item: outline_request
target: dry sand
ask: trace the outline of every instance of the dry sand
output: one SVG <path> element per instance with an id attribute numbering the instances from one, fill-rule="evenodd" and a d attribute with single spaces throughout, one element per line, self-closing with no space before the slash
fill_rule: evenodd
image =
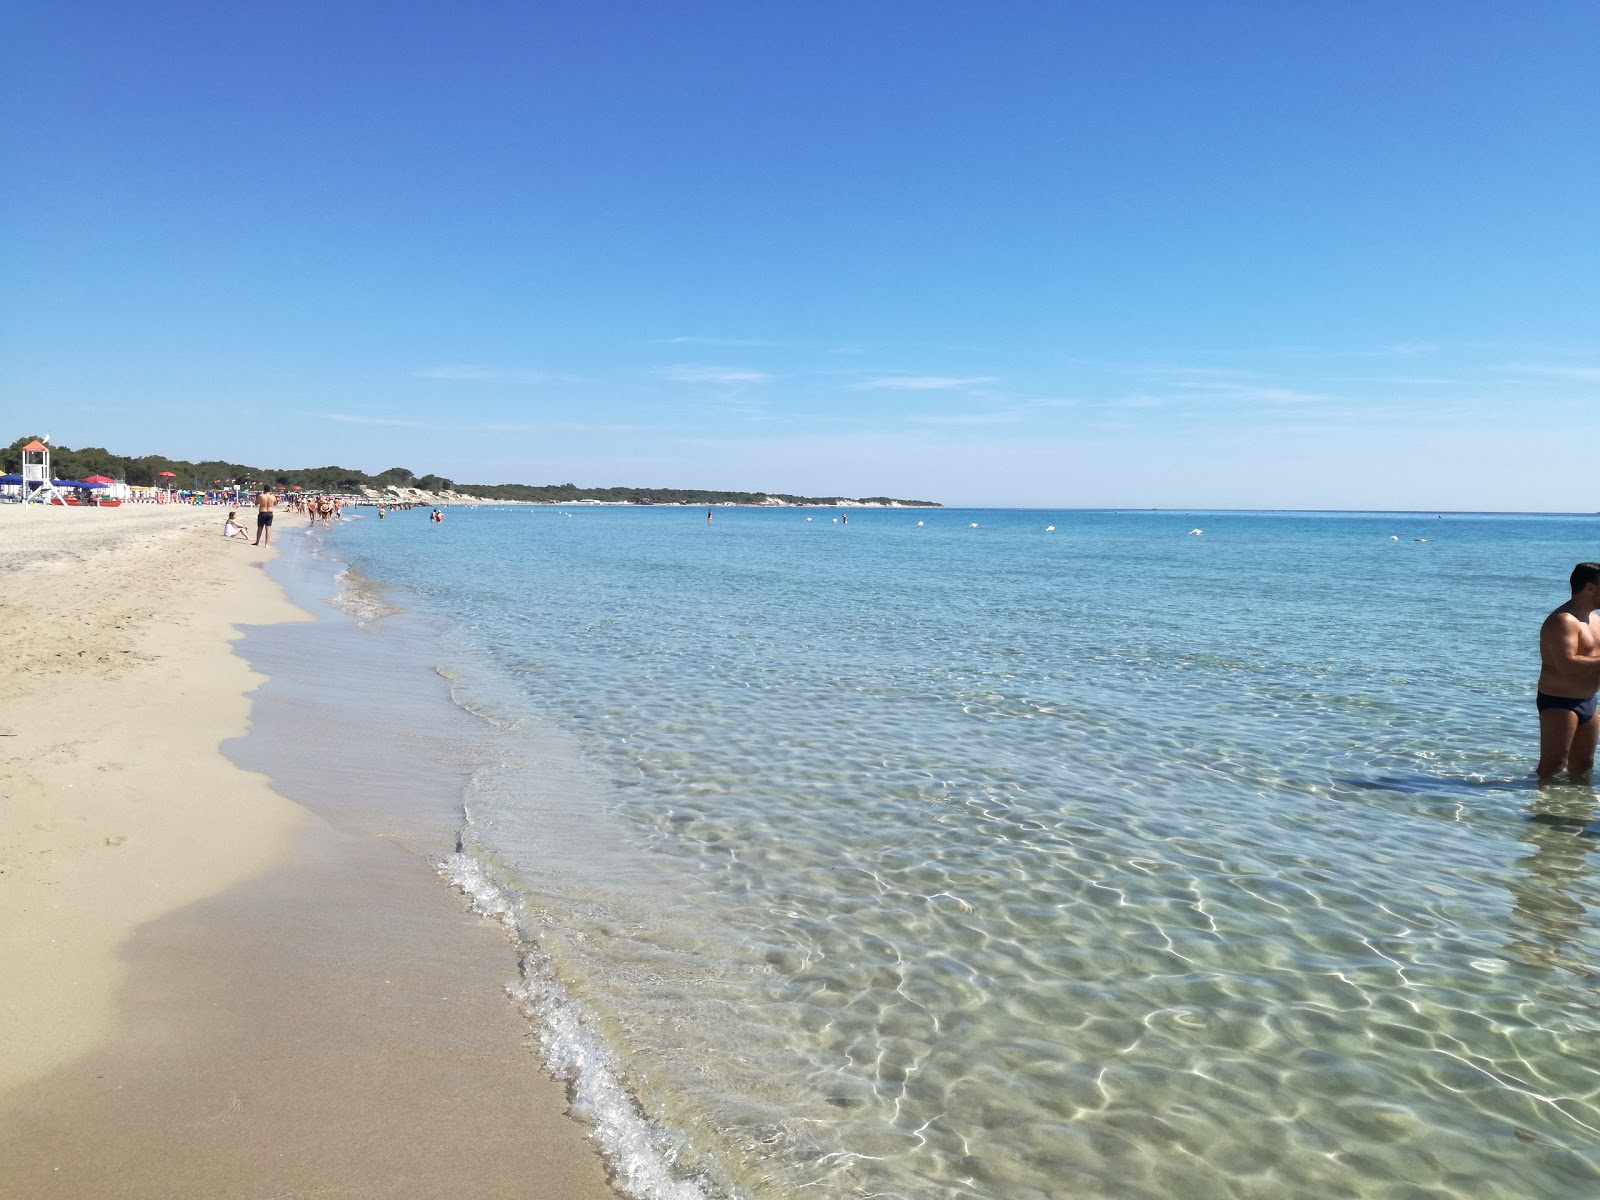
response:
<path id="1" fill-rule="evenodd" d="M 154 505 L 92 510 L 0 508 L 0 1048 L 0 1196 L 121 1197 L 614 1197 L 599 1159 L 566 1109 L 562 1087 L 540 1073 L 525 1027 L 502 991 L 516 966 L 500 932 L 468 913 L 419 856 L 390 841 L 334 829 L 223 756 L 219 744 L 248 731 L 251 691 L 263 680 L 229 649 L 238 625 L 307 619 L 260 569 L 265 550 L 220 537 L 221 512 Z"/>

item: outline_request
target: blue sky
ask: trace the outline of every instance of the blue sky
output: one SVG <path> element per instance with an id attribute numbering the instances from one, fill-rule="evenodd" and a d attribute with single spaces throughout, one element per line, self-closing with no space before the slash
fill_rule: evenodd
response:
<path id="1" fill-rule="evenodd" d="M 1596 510 L 1600 385 L 1600 7 L 1591 3 L 830 3 L 205 3 L 13 0 L 0 21 L 0 438 L 47 430 L 61 443 L 278 465 L 406 466 L 463 480 L 697 486 L 905 496 L 971 504 Z"/>

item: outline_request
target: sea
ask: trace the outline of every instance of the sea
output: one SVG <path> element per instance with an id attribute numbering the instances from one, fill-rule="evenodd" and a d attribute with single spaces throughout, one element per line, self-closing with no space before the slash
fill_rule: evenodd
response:
<path id="1" fill-rule="evenodd" d="M 338 572 L 333 618 L 412 663 L 469 719 L 456 848 L 438 869 L 514 938 L 522 966 L 512 991 L 627 1194 L 644 1200 L 1440 1198 L 1600 1196 L 1600 884 L 1595 793 L 1588 785 L 1535 786 L 1537 631 L 1578 561 L 1600 557 L 1600 516 L 721 507 L 482 506 L 352 516 L 309 533 L 286 519 L 278 541 Z"/>

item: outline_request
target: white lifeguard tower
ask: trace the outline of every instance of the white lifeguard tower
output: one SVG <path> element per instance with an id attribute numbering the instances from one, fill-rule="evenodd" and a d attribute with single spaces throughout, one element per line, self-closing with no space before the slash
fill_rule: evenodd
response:
<path id="1" fill-rule="evenodd" d="M 24 503 L 48 504 L 54 502 L 65 504 L 65 494 L 52 483 L 49 446 L 40 440 L 34 440 L 22 448 L 22 498 Z"/>

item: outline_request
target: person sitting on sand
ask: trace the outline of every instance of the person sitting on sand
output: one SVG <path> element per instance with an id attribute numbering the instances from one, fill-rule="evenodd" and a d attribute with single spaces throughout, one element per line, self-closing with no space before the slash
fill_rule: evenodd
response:
<path id="1" fill-rule="evenodd" d="M 1570 575 L 1571 600 L 1555 609 L 1540 626 L 1541 671 L 1538 678 L 1536 700 L 1540 726 L 1540 756 L 1536 773 L 1542 781 L 1551 778 L 1565 765 L 1571 777 L 1579 780 L 1592 771 L 1600 728 L 1596 718 L 1596 694 L 1600 689 L 1600 592 L 1600 563 L 1578 563 Z"/>
<path id="2" fill-rule="evenodd" d="M 240 538 L 250 541 L 250 534 L 242 524 L 237 521 L 237 511 L 230 511 L 227 516 L 223 532 L 225 538 Z"/>

